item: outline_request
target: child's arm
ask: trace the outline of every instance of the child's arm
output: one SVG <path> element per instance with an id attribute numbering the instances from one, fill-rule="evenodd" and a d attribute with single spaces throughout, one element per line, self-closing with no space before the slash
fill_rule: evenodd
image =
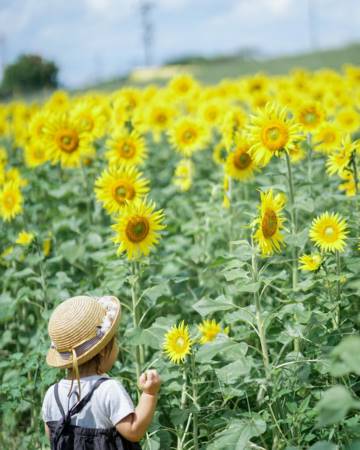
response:
<path id="1" fill-rule="evenodd" d="M 50 431 L 48 426 L 45 422 L 45 432 L 48 438 L 50 439 Z"/>
<path id="2" fill-rule="evenodd" d="M 140 388 L 143 392 L 134 413 L 130 414 L 116 424 L 117 431 L 125 438 L 132 442 L 138 442 L 145 434 L 153 418 L 157 402 L 157 394 L 160 388 L 161 380 L 156 370 L 148 370 L 140 376 L 138 384 Z"/>

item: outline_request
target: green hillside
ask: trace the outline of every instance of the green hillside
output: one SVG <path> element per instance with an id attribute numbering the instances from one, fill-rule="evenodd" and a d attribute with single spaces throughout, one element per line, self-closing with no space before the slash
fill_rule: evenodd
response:
<path id="1" fill-rule="evenodd" d="M 286 73 L 294 67 L 303 67 L 312 70 L 320 69 L 325 67 L 339 70 L 343 64 L 350 64 L 360 65 L 360 44 L 353 44 L 341 48 L 326 50 L 320 50 L 315 52 L 299 54 L 268 59 L 252 59 L 239 56 L 224 56 L 206 59 L 205 58 L 194 64 L 186 64 L 178 65 L 179 70 L 186 70 L 192 73 L 199 79 L 205 83 L 214 83 L 226 77 L 237 77 L 243 75 L 251 74 L 262 71 L 271 74 L 279 74 Z M 85 90 L 91 89 L 112 90 L 124 85 L 125 84 L 135 84 L 142 85 L 146 82 L 135 82 L 131 80 L 131 74 L 127 77 L 116 78 L 93 86 L 88 86 Z M 155 77 L 146 81 L 164 83 L 164 78 Z"/>

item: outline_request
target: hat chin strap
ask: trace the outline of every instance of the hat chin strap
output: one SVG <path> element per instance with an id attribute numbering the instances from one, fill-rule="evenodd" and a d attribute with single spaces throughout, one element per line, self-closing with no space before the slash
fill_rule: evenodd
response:
<path id="1" fill-rule="evenodd" d="M 78 366 L 77 355 L 75 350 L 74 348 L 71 350 L 72 354 L 72 368 L 74 373 L 75 371 L 76 380 L 77 378 L 79 392 L 78 395 L 78 400 L 80 400 L 81 396 L 81 388 L 79 370 Z M 70 397 L 73 385 L 74 378 L 72 378 L 72 380 L 69 391 L 68 396 L 69 397 Z"/>

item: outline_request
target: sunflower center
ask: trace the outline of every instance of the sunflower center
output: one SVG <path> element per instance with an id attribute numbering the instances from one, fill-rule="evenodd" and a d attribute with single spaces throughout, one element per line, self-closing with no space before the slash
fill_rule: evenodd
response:
<path id="1" fill-rule="evenodd" d="M 135 191 L 132 185 L 124 181 L 120 181 L 115 187 L 113 191 L 113 196 L 116 201 L 120 204 L 125 204 L 123 203 L 127 200 L 131 200 L 133 199 L 135 195 Z"/>
<path id="2" fill-rule="evenodd" d="M 15 203 L 15 199 L 13 195 L 10 192 L 9 194 L 5 196 L 4 200 L 4 204 L 6 209 L 12 209 Z"/>
<path id="3" fill-rule="evenodd" d="M 92 130 L 94 127 L 94 123 L 93 119 L 89 116 L 86 116 L 81 119 L 81 124 L 82 128 L 86 131 L 92 131 Z"/>
<path id="4" fill-rule="evenodd" d="M 42 160 L 44 157 L 44 150 L 40 148 L 36 148 L 34 151 L 33 156 L 35 159 Z"/>
<path id="5" fill-rule="evenodd" d="M 325 238 L 327 238 L 331 240 L 334 236 L 335 235 L 335 231 L 333 227 L 331 226 L 327 226 L 324 230 L 324 234 Z"/>
<path id="6" fill-rule="evenodd" d="M 250 156 L 249 154 L 245 152 L 241 153 L 237 152 L 234 156 L 234 164 L 237 169 L 242 170 L 243 170 L 249 167 L 250 166 L 252 161 Z"/>
<path id="7" fill-rule="evenodd" d="M 176 340 L 175 344 L 178 350 L 180 350 L 184 348 L 185 342 L 184 338 L 180 336 L 176 339 Z"/>
<path id="8" fill-rule="evenodd" d="M 126 142 L 120 146 L 120 156 L 127 159 L 131 159 L 135 155 L 136 151 L 135 147 L 132 143 Z"/>
<path id="9" fill-rule="evenodd" d="M 263 216 L 262 223 L 262 231 L 265 238 L 270 238 L 276 233 L 278 226 L 278 221 L 276 213 L 271 209 L 267 209 L 264 214 Z"/>
<path id="10" fill-rule="evenodd" d="M 207 119 L 210 121 L 215 121 L 217 117 L 217 111 L 213 109 L 212 110 L 208 110 L 206 114 Z"/>
<path id="11" fill-rule="evenodd" d="M 196 138 L 196 134 L 195 130 L 191 129 L 188 129 L 183 132 L 182 137 L 184 143 L 189 144 Z"/>
<path id="12" fill-rule="evenodd" d="M 309 123 L 311 124 L 317 121 L 317 115 L 313 112 L 308 112 L 304 115 L 304 119 L 305 123 Z"/>
<path id="13" fill-rule="evenodd" d="M 161 113 L 159 113 L 156 117 L 156 119 L 157 123 L 162 124 L 166 123 L 167 118 L 165 114 Z"/>
<path id="14" fill-rule="evenodd" d="M 336 138 L 335 133 L 332 132 L 332 131 L 328 131 L 324 133 L 323 138 L 323 142 L 328 143 L 332 143 L 334 142 Z"/>
<path id="15" fill-rule="evenodd" d="M 144 240 L 148 234 L 150 229 L 148 220 L 144 217 L 139 216 L 135 216 L 130 219 L 126 227 L 125 231 L 127 236 L 130 241 L 134 243 L 138 243 Z"/>
<path id="16" fill-rule="evenodd" d="M 264 128 L 262 134 L 262 141 L 264 145 L 272 151 L 281 150 L 286 144 L 288 140 L 288 132 L 284 126 L 280 124 L 270 124 Z"/>
<path id="17" fill-rule="evenodd" d="M 57 133 L 56 138 L 57 143 L 61 150 L 67 153 L 72 153 L 77 150 L 77 149 L 79 145 L 79 138 L 78 134 L 75 130 L 69 129 L 64 129 L 62 130 L 61 130 Z"/>
<path id="18" fill-rule="evenodd" d="M 188 83 L 184 82 L 179 84 L 179 91 L 183 93 L 184 93 L 188 92 L 190 87 Z"/>

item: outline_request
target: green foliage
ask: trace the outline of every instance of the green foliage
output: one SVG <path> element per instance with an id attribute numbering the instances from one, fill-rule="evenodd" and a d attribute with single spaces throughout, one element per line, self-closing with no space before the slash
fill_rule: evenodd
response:
<path id="1" fill-rule="evenodd" d="M 40 56 L 36 55 L 27 55 L 25 54 L 18 57 L 18 59 L 13 63 L 6 66 L 4 72 L 1 88 L 2 92 L 6 94 L 22 93 L 26 93 L 43 89 L 44 88 L 56 88 L 58 84 L 57 77 L 58 73 L 58 69 L 55 63 L 44 59 Z"/>

